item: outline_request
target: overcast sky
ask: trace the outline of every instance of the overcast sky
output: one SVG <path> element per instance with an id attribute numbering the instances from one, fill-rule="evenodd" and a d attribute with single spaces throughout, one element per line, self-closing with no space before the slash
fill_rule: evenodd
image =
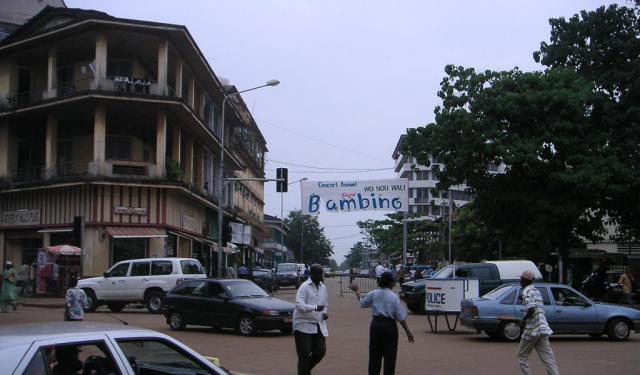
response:
<path id="1" fill-rule="evenodd" d="M 583 0 L 493 1 L 426 1 L 329 0 L 317 1 L 290 0 L 176 1 L 150 0 L 64 0 L 69 7 L 99 10 L 120 17 L 185 25 L 218 76 L 229 80 L 240 89 L 253 87 L 273 78 L 281 80 L 280 86 L 261 89 L 243 96 L 266 139 L 268 149 L 266 171 L 267 177 L 275 177 L 275 167 L 289 166 L 290 182 L 307 176 L 310 180 L 378 179 L 395 177 L 391 155 L 399 137 L 409 127 L 421 126 L 433 121 L 433 108 L 440 103 L 436 96 L 446 63 L 482 69 L 504 70 L 517 66 L 524 70 L 541 69 L 533 61 L 532 54 L 549 35 L 548 19 L 552 17 L 569 17 L 582 9 L 590 10 L 612 2 Z M 335 258 L 340 263 L 351 246 L 361 238 L 355 222 L 368 218 L 379 218 L 383 214 L 337 213 L 322 212 L 319 219 L 334 246 Z M 280 198 L 271 182 L 265 186 L 266 202 L 265 213 L 280 217 Z M 299 184 L 293 184 L 284 198 L 284 212 L 300 208 Z M 363 173 L 318 173 L 318 169 L 304 166 L 335 168 L 389 169 Z"/>

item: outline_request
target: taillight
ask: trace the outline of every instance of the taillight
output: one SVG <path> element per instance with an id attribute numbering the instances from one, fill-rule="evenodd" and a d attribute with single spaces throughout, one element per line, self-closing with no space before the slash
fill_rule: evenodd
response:
<path id="1" fill-rule="evenodd" d="M 184 279 L 182 278 L 180 278 L 176 280 L 176 285 L 177 285 L 184 281 Z"/>
<path id="2" fill-rule="evenodd" d="M 472 317 L 477 319 L 478 317 L 479 319 L 479 312 L 478 307 L 474 305 L 471 309 Z"/>

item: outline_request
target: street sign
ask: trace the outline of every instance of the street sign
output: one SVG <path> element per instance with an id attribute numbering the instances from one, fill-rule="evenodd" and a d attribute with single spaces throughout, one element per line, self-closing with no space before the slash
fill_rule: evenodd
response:
<path id="1" fill-rule="evenodd" d="M 430 312 L 443 312 L 458 313 L 462 310 L 460 304 L 462 299 L 479 297 L 479 280 L 475 279 L 430 279 L 426 281 L 425 306 L 425 311 Z"/>

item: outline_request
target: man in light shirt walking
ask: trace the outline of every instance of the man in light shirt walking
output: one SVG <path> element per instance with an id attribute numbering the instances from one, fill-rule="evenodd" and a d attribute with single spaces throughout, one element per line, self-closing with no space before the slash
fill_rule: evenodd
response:
<path id="1" fill-rule="evenodd" d="M 517 356 L 522 374 L 527 375 L 532 375 L 528 362 L 529 354 L 535 349 L 544 365 L 548 375 L 559 375 L 559 371 L 554 354 L 549 342 L 549 337 L 553 332 L 549 326 L 545 315 L 543 299 L 539 291 L 533 284 L 536 275 L 531 271 L 526 271 L 521 274 L 520 283 L 523 289 L 522 294 L 524 307 L 526 311 L 520 323 L 520 327 L 522 334 Z"/>
<path id="2" fill-rule="evenodd" d="M 328 315 L 328 302 L 327 289 L 323 282 L 323 270 L 321 265 L 317 264 L 313 264 L 310 268 L 310 278 L 301 284 L 297 292 L 295 302 L 295 308 L 293 316 L 293 327 L 298 359 L 298 375 L 310 375 L 313 368 L 321 361 L 325 354 L 326 350 L 326 346 L 325 339 L 328 335 L 327 323 Z"/>

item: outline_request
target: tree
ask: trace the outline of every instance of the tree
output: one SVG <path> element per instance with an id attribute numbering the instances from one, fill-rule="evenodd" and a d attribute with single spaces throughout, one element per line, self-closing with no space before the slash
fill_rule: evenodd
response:
<path id="1" fill-rule="evenodd" d="M 597 204 L 617 223 L 620 237 L 627 240 L 638 240 L 640 235 L 640 188 L 640 21 L 637 8 L 633 9 L 613 4 L 590 12 L 583 11 L 567 20 L 560 18 L 550 20 L 551 30 L 550 43 L 542 42 L 540 50 L 534 53 L 535 60 L 552 69 L 565 68 L 574 70 L 583 78 L 595 84 L 597 90 L 605 95 L 607 99 L 604 114 L 599 120 L 600 129 L 607 132 L 606 147 L 600 151 L 610 173 L 606 180 L 606 188 Z"/>
<path id="2" fill-rule="evenodd" d="M 330 257 L 333 253 L 331 242 L 325 236 L 324 229 L 320 227 L 317 217 L 302 214 L 300 210 L 291 211 L 285 221 L 285 225 L 289 227 L 289 232 L 287 236 L 287 245 L 288 249 L 293 251 L 296 259 L 300 259 L 301 244 L 303 246 L 302 257 L 302 263 L 317 263 L 328 266 Z"/>
<path id="3" fill-rule="evenodd" d="M 594 90 L 592 83 L 582 78 L 574 71 L 566 69 L 553 69 L 543 72 L 525 73 L 517 69 L 501 72 L 487 71 L 479 73 L 472 69 L 447 65 L 439 94 L 444 104 L 435 110 L 435 123 L 409 130 L 404 152 L 416 157 L 421 164 L 429 165 L 429 154 L 434 155 L 446 168 L 434 167 L 439 180 L 438 188 L 445 189 L 452 185 L 466 183 L 475 195 L 475 204 L 489 228 L 500 231 L 504 241 L 514 243 L 520 240 L 525 246 L 535 248 L 539 258 L 557 250 L 566 258 L 571 244 L 578 240 L 578 236 L 595 239 L 602 233 L 602 212 L 592 209 L 610 173 L 601 157 L 601 151 L 606 143 L 607 129 L 598 128 L 598 120 L 602 115 L 602 95 Z M 488 166 L 492 163 L 507 165 L 505 173 L 497 174 L 489 172 Z"/>
<path id="4" fill-rule="evenodd" d="M 377 220 L 369 220 L 357 222 L 359 227 L 366 236 L 371 247 L 378 249 L 379 253 L 390 258 L 401 258 L 403 249 L 403 227 L 404 213 L 392 213 L 385 215 L 387 219 Z M 419 262 L 424 262 L 428 256 L 435 258 L 432 244 L 437 241 L 441 227 L 441 223 L 434 223 L 429 220 L 419 221 L 409 220 L 407 231 L 407 247 L 408 251 L 417 253 Z M 411 219 L 419 218 L 422 214 L 409 214 L 406 218 Z"/>
<path id="5" fill-rule="evenodd" d="M 362 242 L 358 242 L 352 246 L 349 253 L 345 256 L 345 260 L 341 266 L 344 269 L 352 267 L 363 267 L 364 254 L 367 250 L 366 245 Z"/>

